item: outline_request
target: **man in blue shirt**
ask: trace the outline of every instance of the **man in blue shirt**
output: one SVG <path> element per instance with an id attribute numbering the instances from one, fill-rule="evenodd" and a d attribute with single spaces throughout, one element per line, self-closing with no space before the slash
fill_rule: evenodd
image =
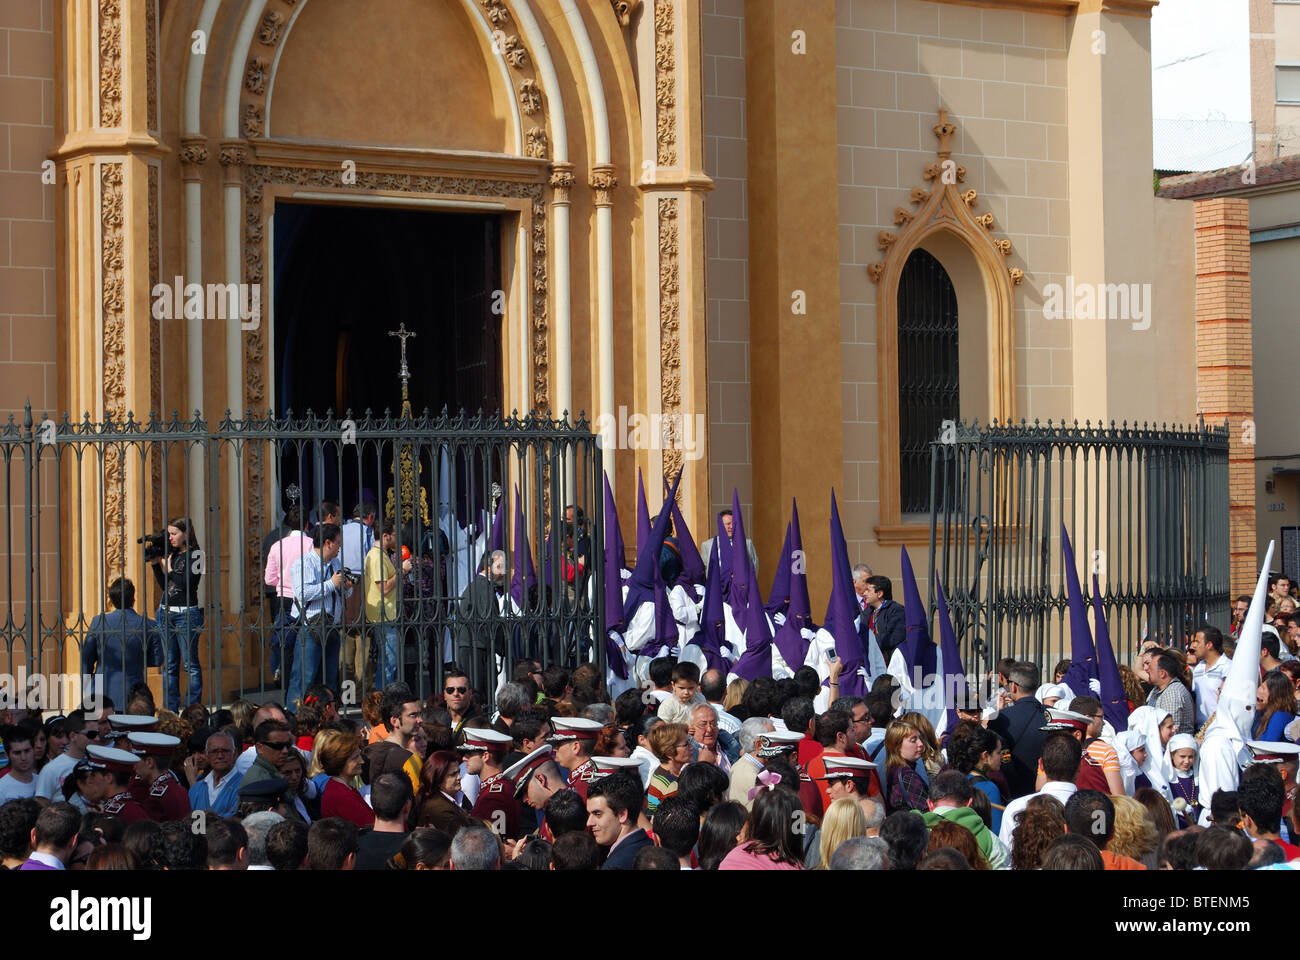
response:
<path id="1" fill-rule="evenodd" d="M 352 589 L 334 563 L 341 550 L 342 540 L 341 529 L 337 524 L 327 523 L 319 526 L 313 539 L 316 548 L 303 554 L 291 569 L 294 598 L 299 624 L 299 649 L 302 653 L 294 662 L 287 695 L 291 705 L 300 701 L 305 687 L 317 683 L 324 657 L 324 684 L 334 691 L 338 688 L 340 641 L 338 627 L 346 598 Z"/>
<path id="2" fill-rule="evenodd" d="M 101 694 L 109 696 L 117 703 L 126 704 L 129 700 L 129 692 L 135 684 L 145 682 L 146 666 L 162 664 L 162 638 L 155 623 L 134 611 L 135 589 L 131 580 L 118 577 L 109 586 L 108 595 L 112 611 L 94 616 L 82 647 L 82 676 L 101 675 L 103 687 L 94 693 L 95 703 Z M 93 694 L 88 691 L 85 697 L 89 703 Z"/>
<path id="3" fill-rule="evenodd" d="M 238 805 L 238 792 L 243 776 L 234 771 L 235 761 L 234 742 L 228 733 L 214 732 L 207 738 L 204 749 L 210 769 L 209 773 L 193 785 L 189 792 L 189 799 L 192 810 L 208 810 L 223 818 L 233 816 Z"/>

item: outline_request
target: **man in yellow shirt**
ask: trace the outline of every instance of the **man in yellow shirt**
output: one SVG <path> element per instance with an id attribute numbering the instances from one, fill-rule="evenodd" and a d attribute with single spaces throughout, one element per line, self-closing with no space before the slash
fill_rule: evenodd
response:
<path id="1" fill-rule="evenodd" d="M 390 556 L 398 549 L 394 521 L 384 522 L 381 537 L 365 556 L 363 567 L 365 590 L 366 617 L 376 638 L 379 654 L 376 686 L 382 689 L 397 678 L 399 651 L 399 635 L 396 623 L 398 616 L 398 572 Z M 414 562 L 408 557 L 402 561 L 401 568 L 403 573 L 410 573 Z"/>

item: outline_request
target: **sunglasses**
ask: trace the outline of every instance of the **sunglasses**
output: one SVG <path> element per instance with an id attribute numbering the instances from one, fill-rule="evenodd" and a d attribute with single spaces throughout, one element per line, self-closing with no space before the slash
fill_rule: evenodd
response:
<path id="1" fill-rule="evenodd" d="M 91 740 L 98 739 L 100 735 L 98 730 L 86 729 L 80 732 L 82 735 Z"/>
<path id="2" fill-rule="evenodd" d="M 292 742 L 282 742 L 262 741 L 261 744 L 276 750 L 287 750 L 292 746 Z"/>
<path id="3" fill-rule="evenodd" d="M 470 691 L 468 687 L 460 686 L 448 686 L 444 688 L 444 693 L 449 694 L 466 694 Z"/>

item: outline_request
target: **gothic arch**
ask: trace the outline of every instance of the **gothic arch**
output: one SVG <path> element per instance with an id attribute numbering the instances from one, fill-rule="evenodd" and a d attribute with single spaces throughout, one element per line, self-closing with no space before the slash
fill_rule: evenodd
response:
<path id="1" fill-rule="evenodd" d="M 881 545 L 928 543 L 928 524 L 902 522 L 898 460 L 898 398 L 897 309 L 899 280 L 910 253 L 923 248 L 940 260 L 957 289 L 963 345 L 962 358 L 971 357 L 965 368 L 982 363 L 988 374 L 985 383 L 963 377 L 962 416 L 1007 421 L 1014 417 L 1014 288 L 1024 280 L 1024 270 L 1005 264 L 1012 247 L 1009 240 L 992 236 L 993 214 L 976 215 L 977 191 L 962 188 L 967 170 L 951 159 L 951 138 L 956 129 L 942 109 L 933 130 L 939 141 L 936 160 L 925 167 L 922 178 L 931 186 L 911 189 L 912 211 L 899 205 L 893 213 L 898 232 L 880 231 L 877 242 L 885 258 L 867 268 L 877 290 L 877 351 L 879 404 L 880 524 L 874 529 Z M 984 397 L 967 397 L 971 387 Z"/>

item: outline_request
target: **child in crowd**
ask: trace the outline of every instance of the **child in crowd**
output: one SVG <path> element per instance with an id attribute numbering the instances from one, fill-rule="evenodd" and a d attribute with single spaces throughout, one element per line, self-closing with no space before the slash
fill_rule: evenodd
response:
<path id="1" fill-rule="evenodd" d="M 1198 758 L 1198 749 L 1195 738 L 1189 734 L 1175 734 L 1169 741 L 1166 751 L 1166 777 L 1169 783 L 1172 796 L 1172 805 L 1179 829 L 1184 829 L 1198 822 L 1200 811 L 1196 777 Z"/>

